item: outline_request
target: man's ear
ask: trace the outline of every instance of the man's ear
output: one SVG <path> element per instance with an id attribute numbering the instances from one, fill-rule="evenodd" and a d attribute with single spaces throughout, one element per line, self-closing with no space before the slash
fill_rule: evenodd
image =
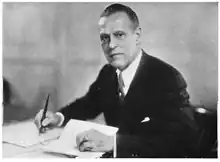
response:
<path id="1" fill-rule="evenodd" d="M 141 27 L 137 27 L 135 31 L 136 37 L 136 44 L 140 44 L 140 40 L 142 32 Z"/>

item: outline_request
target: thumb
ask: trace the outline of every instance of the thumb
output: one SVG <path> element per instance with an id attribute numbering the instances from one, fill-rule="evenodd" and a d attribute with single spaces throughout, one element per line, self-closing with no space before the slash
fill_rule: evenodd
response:
<path id="1" fill-rule="evenodd" d="M 45 126 L 52 127 L 57 126 L 57 124 L 59 120 L 58 121 L 59 118 L 55 115 L 51 113 L 52 114 L 48 114 L 48 116 L 43 120 L 42 125 Z"/>
<path id="2" fill-rule="evenodd" d="M 45 118 L 42 123 L 42 126 L 46 126 L 50 124 L 52 122 L 52 118 Z"/>

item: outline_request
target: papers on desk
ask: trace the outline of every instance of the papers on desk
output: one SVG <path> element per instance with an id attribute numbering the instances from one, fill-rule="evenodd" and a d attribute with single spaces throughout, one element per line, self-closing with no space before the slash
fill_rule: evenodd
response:
<path id="1" fill-rule="evenodd" d="M 47 152 L 58 153 L 67 155 L 72 156 L 76 156 L 80 158 L 96 158 L 102 156 L 104 152 L 80 152 L 77 147 L 76 140 L 76 135 L 80 133 L 93 128 L 107 135 L 112 135 L 114 136 L 118 130 L 118 128 L 104 125 L 99 124 L 86 121 L 74 120 L 73 119 L 68 122 L 58 140 L 56 140 L 43 147 L 43 150 Z"/>
<path id="2" fill-rule="evenodd" d="M 15 123 L 5 126 L 3 126 L 3 136 L 2 138 L 3 142 L 9 143 L 20 146 L 25 147 L 29 147 L 36 144 L 42 143 L 49 140 L 58 138 L 60 136 L 61 132 L 62 129 L 57 129 L 49 130 L 45 133 L 43 134 L 39 134 L 39 131 L 35 125 L 33 120 L 29 120 L 29 121 Z"/>

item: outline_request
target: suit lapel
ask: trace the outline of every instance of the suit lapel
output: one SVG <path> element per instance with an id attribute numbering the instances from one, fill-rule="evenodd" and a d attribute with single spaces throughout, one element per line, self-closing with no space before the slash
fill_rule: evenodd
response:
<path id="1" fill-rule="evenodd" d="M 141 60 L 138 66 L 137 70 L 131 83 L 128 91 L 126 97 L 125 95 L 125 100 L 128 100 L 129 96 L 134 96 L 133 91 L 134 93 L 134 91 L 138 86 L 140 84 L 138 84 L 141 80 L 142 82 L 145 77 L 146 79 L 147 73 L 147 69 L 146 67 L 149 56 L 143 51 L 142 50 L 142 55 Z"/>

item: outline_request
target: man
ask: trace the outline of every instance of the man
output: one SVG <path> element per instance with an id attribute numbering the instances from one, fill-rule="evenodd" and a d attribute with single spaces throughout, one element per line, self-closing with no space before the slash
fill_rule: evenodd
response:
<path id="1" fill-rule="evenodd" d="M 101 15 L 99 22 L 101 45 L 108 63 L 101 70 L 96 80 L 91 86 L 87 94 L 83 97 L 71 103 L 55 114 L 48 111 L 47 118 L 43 121 L 43 125 L 53 126 L 58 126 L 65 125 L 71 118 L 84 120 L 94 118 L 103 111 L 107 125 L 115 126 L 119 128 L 117 135 L 117 157 L 186 157 L 191 155 L 194 151 L 195 135 L 196 126 L 194 122 L 182 109 L 189 106 L 189 96 L 186 90 L 186 83 L 181 74 L 175 68 L 160 60 L 145 53 L 141 48 L 141 41 L 140 43 L 141 31 L 137 14 L 130 8 L 120 4 L 112 4 L 105 9 Z M 81 151 L 111 151 L 113 147 L 112 144 L 112 137 L 106 136 L 99 132 L 94 130 L 90 130 L 77 136 L 77 143 Z M 41 110 L 36 117 L 36 124 L 39 125 L 40 118 L 42 114 Z"/>

